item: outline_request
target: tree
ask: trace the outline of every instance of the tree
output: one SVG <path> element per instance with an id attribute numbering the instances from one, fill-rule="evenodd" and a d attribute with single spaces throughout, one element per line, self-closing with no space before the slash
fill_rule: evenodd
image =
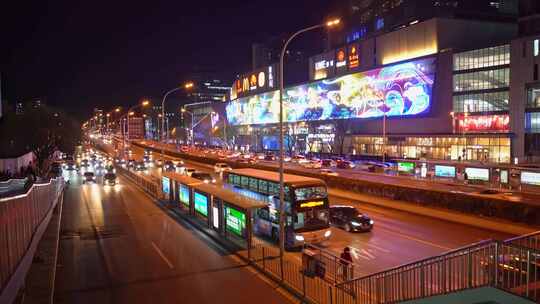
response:
<path id="1" fill-rule="evenodd" d="M 346 137 L 350 132 L 351 124 L 352 119 L 337 119 L 334 124 L 335 128 L 335 132 L 333 152 L 343 156 L 344 144 Z"/>
<path id="2" fill-rule="evenodd" d="M 42 105 L 36 107 L 26 107 L 22 115 L 7 114 L 0 124 L 0 142 L 2 154 L 11 157 L 17 157 L 29 152 L 33 152 L 36 160 L 35 167 L 37 175 L 42 176 L 47 172 L 55 151 L 62 151 L 68 153 L 73 152 L 75 146 L 80 144 L 81 134 L 80 124 L 67 114 L 60 110 L 50 106 Z"/>

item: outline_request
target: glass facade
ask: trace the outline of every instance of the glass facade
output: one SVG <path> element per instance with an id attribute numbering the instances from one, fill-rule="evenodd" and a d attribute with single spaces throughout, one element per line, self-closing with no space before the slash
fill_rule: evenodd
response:
<path id="1" fill-rule="evenodd" d="M 490 67 L 505 65 L 510 64 L 510 45 L 504 45 L 500 46 L 474 50 L 455 54 L 453 59 L 454 63 L 454 71 L 459 71 L 476 69 Z"/>
<path id="2" fill-rule="evenodd" d="M 468 73 L 463 73 L 453 75 L 454 92 L 461 92 L 508 88 L 510 80 L 510 68 L 501 68 L 501 69 L 477 71 Z"/>
<path id="3" fill-rule="evenodd" d="M 453 111 L 456 113 L 473 112 L 503 112 L 509 110 L 510 60 L 510 45 L 502 45 L 488 48 L 473 50 L 454 54 L 453 61 L 454 69 L 453 82 Z"/>
<path id="4" fill-rule="evenodd" d="M 540 112 L 529 112 L 525 113 L 525 132 L 528 133 L 540 133 Z"/>
<path id="5" fill-rule="evenodd" d="M 527 108 L 540 108 L 540 88 L 529 88 L 527 92 Z"/>
<path id="6" fill-rule="evenodd" d="M 501 163 L 509 163 L 511 159 L 510 150 L 510 138 L 505 136 L 477 137 L 413 137 L 387 138 L 386 150 L 389 157 L 398 157 L 436 159 L 445 160 L 461 160 L 483 161 Z M 384 148 L 383 137 L 359 136 L 355 136 L 352 141 L 353 147 L 358 155 L 381 155 Z"/>
<path id="7" fill-rule="evenodd" d="M 504 91 L 500 92 L 490 92 L 472 93 L 468 93 L 460 95 L 453 95 L 453 111 L 458 113 L 465 112 L 480 112 L 503 111 L 507 111 L 509 107 L 509 91 Z M 538 102 L 540 103 L 540 99 Z"/>

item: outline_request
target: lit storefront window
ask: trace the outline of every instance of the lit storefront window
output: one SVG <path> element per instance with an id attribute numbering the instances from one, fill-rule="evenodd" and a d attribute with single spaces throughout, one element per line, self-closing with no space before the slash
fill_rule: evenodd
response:
<path id="1" fill-rule="evenodd" d="M 508 111 L 509 107 L 509 91 L 503 91 L 501 92 L 492 92 L 472 93 L 468 93 L 461 95 L 457 95 L 453 96 L 453 111 L 457 113 L 470 112 L 485 112 L 504 111 Z M 540 104 L 540 99 L 538 101 Z"/>
<path id="2" fill-rule="evenodd" d="M 506 65 L 510 64 L 510 45 L 503 45 L 501 46 L 493 47 L 481 49 L 473 50 L 465 52 L 454 54 L 454 71 L 470 70 L 474 69 Z"/>
<path id="3" fill-rule="evenodd" d="M 501 163 L 509 163 L 511 158 L 510 155 L 510 138 L 500 136 L 486 137 L 455 137 L 408 137 L 395 140 L 390 137 L 387 142 L 386 151 L 390 157 L 422 158 L 446 160 L 456 160 L 461 159 Z M 353 147 L 361 155 L 381 155 L 384 148 L 382 137 L 357 136 L 352 139 Z"/>
<path id="4" fill-rule="evenodd" d="M 453 79 L 454 87 L 454 92 L 460 92 L 482 90 L 505 88 L 509 87 L 510 75 L 510 68 L 503 68 L 501 69 L 482 71 L 470 72 L 472 73 L 455 74 Z"/>

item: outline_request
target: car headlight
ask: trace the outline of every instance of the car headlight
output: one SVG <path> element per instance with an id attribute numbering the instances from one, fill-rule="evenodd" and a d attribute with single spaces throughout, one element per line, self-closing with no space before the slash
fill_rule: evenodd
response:
<path id="1" fill-rule="evenodd" d="M 212 179 L 212 183 L 215 183 L 217 181 L 214 179 Z"/>
<path id="2" fill-rule="evenodd" d="M 324 234 L 324 237 L 328 238 L 329 236 L 330 238 L 331 232 L 332 234 L 331 230 L 327 230 Z"/>
<path id="3" fill-rule="evenodd" d="M 295 235 L 295 239 L 298 241 L 304 241 L 304 237 L 301 235 Z"/>
<path id="4" fill-rule="evenodd" d="M 373 219 L 372 221 L 371 219 L 369 222 L 370 225 L 373 225 L 374 223 Z"/>
<path id="5" fill-rule="evenodd" d="M 206 183 L 209 183 L 209 180 L 206 179 L 202 182 Z"/>
<path id="6" fill-rule="evenodd" d="M 361 224 L 357 222 L 351 222 L 352 225 L 356 227 L 361 226 Z"/>

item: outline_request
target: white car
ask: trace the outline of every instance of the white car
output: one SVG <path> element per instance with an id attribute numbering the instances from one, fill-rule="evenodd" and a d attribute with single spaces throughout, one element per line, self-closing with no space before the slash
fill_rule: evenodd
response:
<path id="1" fill-rule="evenodd" d="M 228 164 L 224 163 L 216 163 L 214 166 L 214 172 L 217 173 L 221 173 L 227 171 L 231 171 L 232 169 Z"/>
<path id="2" fill-rule="evenodd" d="M 196 170 L 192 168 L 185 168 L 183 173 L 188 176 L 191 176 L 195 171 L 196 173 Z"/>

